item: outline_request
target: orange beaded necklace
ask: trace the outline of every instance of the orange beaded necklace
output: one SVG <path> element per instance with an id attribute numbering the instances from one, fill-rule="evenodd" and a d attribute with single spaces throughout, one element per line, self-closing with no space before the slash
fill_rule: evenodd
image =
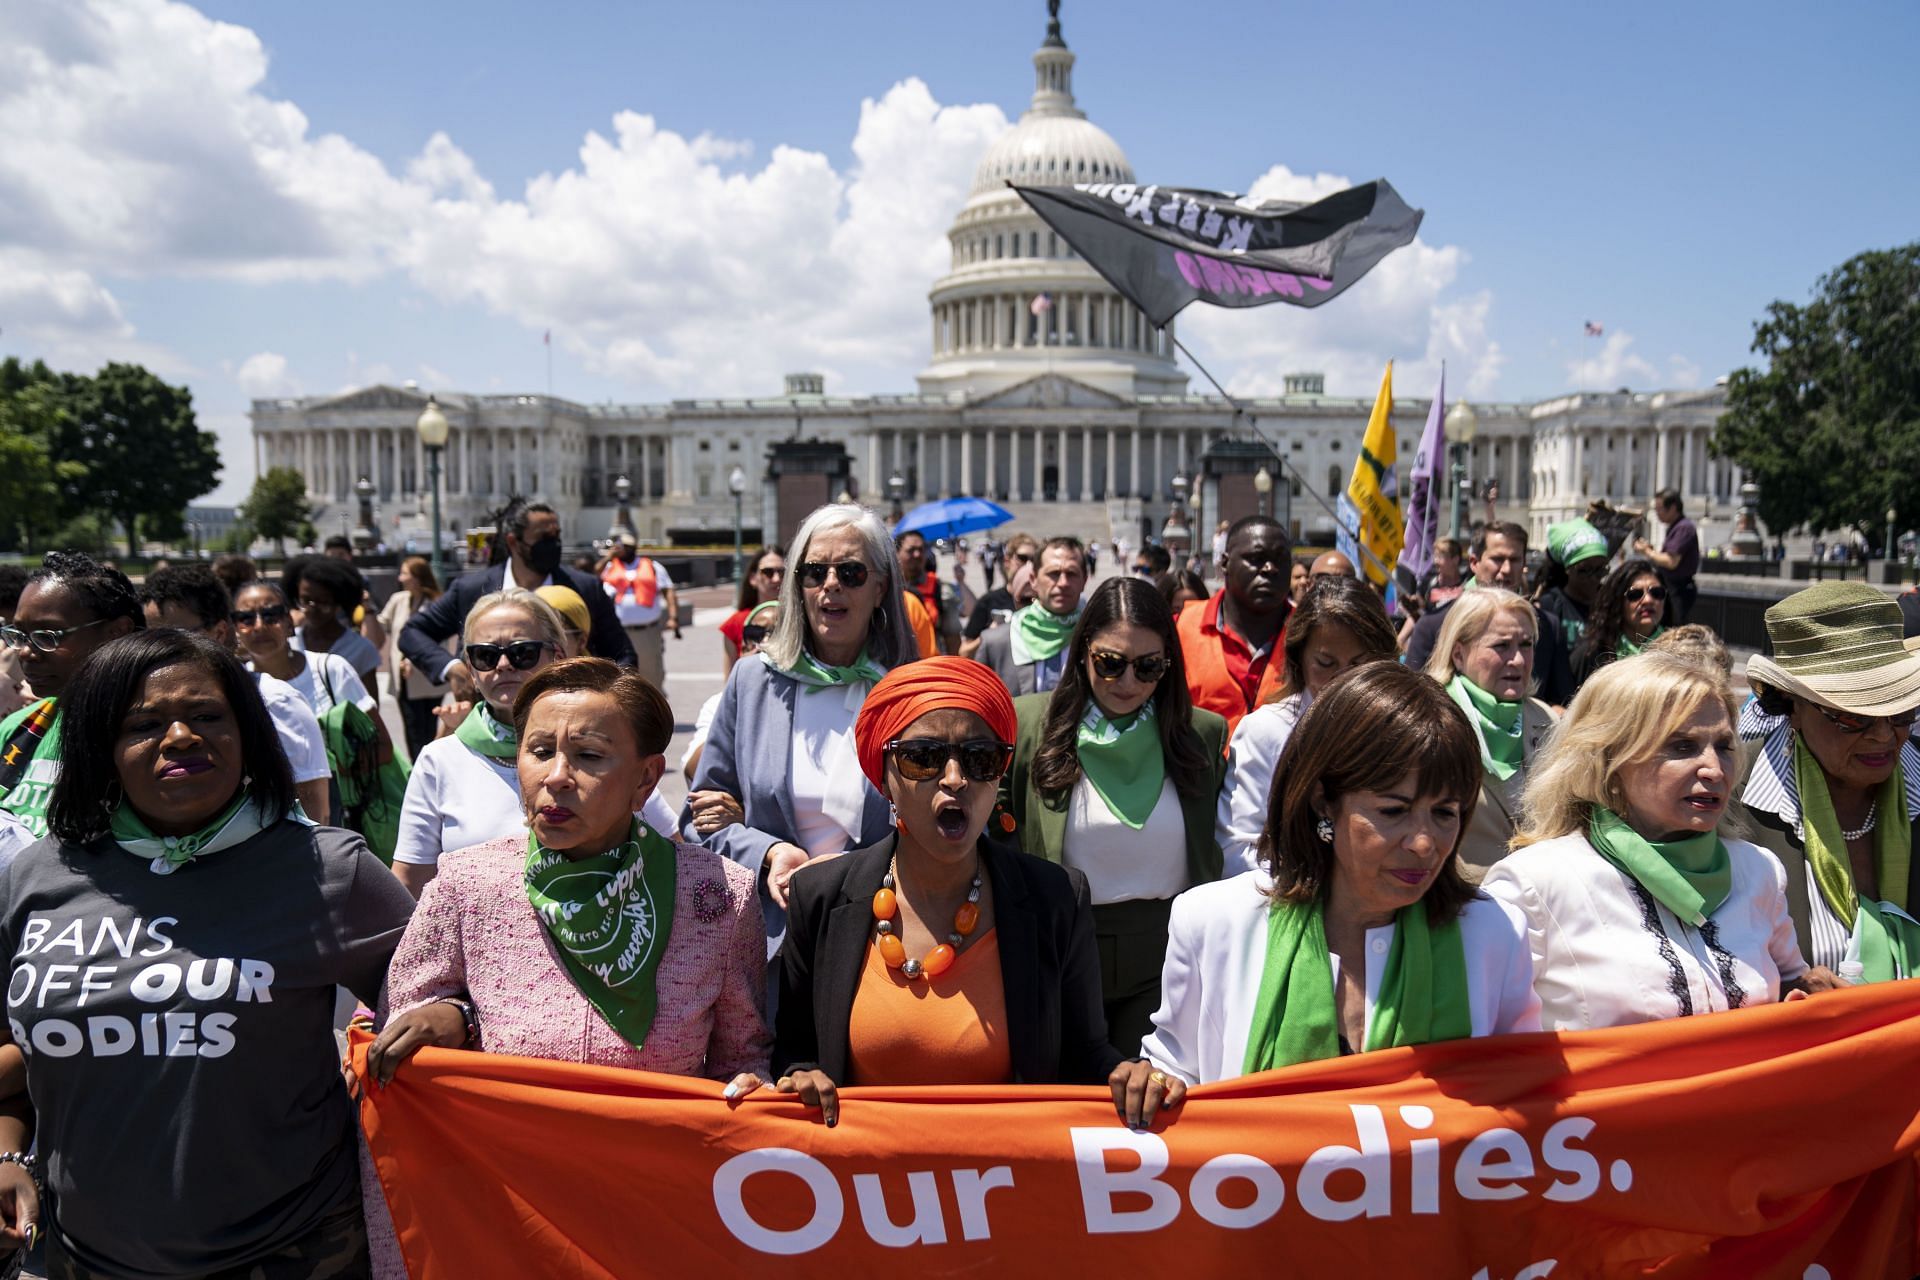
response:
<path id="1" fill-rule="evenodd" d="M 982 879 L 978 868 L 972 879 L 967 898 L 958 909 L 947 941 L 936 945 L 920 960 L 909 959 L 895 924 L 898 908 L 895 886 L 895 865 L 891 861 L 882 886 L 874 895 L 872 909 L 876 922 L 876 945 L 884 962 L 889 968 L 900 969 L 908 980 L 937 977 L 952 965 L 956 957 L 956 947 L 977 927 Z"/>

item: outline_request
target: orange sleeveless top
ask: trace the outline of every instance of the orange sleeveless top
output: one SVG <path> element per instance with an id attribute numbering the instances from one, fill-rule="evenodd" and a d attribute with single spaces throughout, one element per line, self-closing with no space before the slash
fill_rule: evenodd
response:
<path id="1" fill-rule="evenodd" d="M 849 1029 L 849 1085 L 1005 1084 L 1013 1080 L 997 932 L 990 929 L 956 958 L 952 966 L 937 978 L 910 981 L 887 967 L 871 941 L 851 1011 Z"/>

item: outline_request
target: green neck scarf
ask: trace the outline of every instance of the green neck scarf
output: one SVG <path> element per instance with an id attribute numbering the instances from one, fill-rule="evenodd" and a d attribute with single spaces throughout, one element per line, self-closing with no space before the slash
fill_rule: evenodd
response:
<path id="1" fill-rule="evenodd" d="M 1036 601 L 1016 612 L 1012 617 L 1009 638 L 1010 655 L 1015 663 L 1023 665 L 1053 658 L 1068 646 L 1080 615 L 1078 608 L 1068 616 L 1053 614 Z"/>
<path id="2" fill-rule="evenodd" d="M 1323 904 L 1276 903 L 1269 906 L 1266 957 L 1242 1074 L 1339 1056 L 1339 1034 L 1330 955 L 1325 932 Z M 1468 1037 L 1472 1031 L 1463 943 L 1458 919 L 1431 928 L 1425 902 L 1417 902 L 1395 914 L 1395 930 L 1366 1039 L 1365 1051 Z"/>
<path id="3" fill-rule="evenodd" d="M 109 823 L 110 834 L 118 846 L 128 854 L 149 860 L 151 870 L 156 874 L 169 874 L 197 858 L 208 856 L 239 845 L 268 826 L 246 787 L 242 787 L 232 803 L 206 825 L 191 833 L 179 836 L 156 836 L 124 799 L 116 809 Z"/>
<path id="4" fill-rule="evenodd" d="M 1480 741 L 1483 768 L 1502 782 L 1508 780 L 1524 762 L 1523 717 L 1524 703 L 1499 700 L 1463 676 L 1456 674 L 1446 686 L 1447 693 L 1466 714 Z"/>
<path id="5" fill-rule="evenodd" d="M 625 844 L 604 853 L 576 860 L 543 847 L 531 832 L 524 881 L 529 900 L 560 953 L 565 968 L 579 990 L 616 1031 L 636 1047 L 642 1047 L 657 1012 L 656 974 L 671 932 L 677 881 L 677 850 L 673 844 L 634 819 Z"/>
<path id="6" fill-rule="evenodd" d="M 1920 964 L 1920 925 L 1896 910 L 1857 893 L 1840 822 L 1833 807 L 1823 770 L 1797 734 L 1793 738 L 1795 778 L 1800 808 L 1803 846 L 1822 899 L 1837 918 L 1855 931 L 1865 980 L 1875 982 L 1911 975 Z M 1873 833 L 1873 855 L 1881 894 L 1888 903 L 1902 903 L 1907 897 L 1911 856 L 1911 827 L 1906 813 L 1904 769 L 1896 757 L 1896 768 L 1876 794 L 1877 821 Z"/>
<path id="7" fill-rule="evenodd" d="M 1664 631 L 1664 626 L 1658 626 L 1643 640 L 1637 641 L 1623 632 L 1616 645 L 1616 655 L 1623 659 L 1633 657 L 1645 651 Z"/>
<path id="8" fill-rule="evenodd" d="M 1166 774 L 1154 703 L 1150 700 L 1134 713 L 1110 720 L 1091 697 L 1076 734 L 1076 751 L 1082 770 L 1092 788 L 1114 816 L 1133 829 L 1142 829 L 1163 792 Z"/>
<path id="9" fill-rule="evenodd" d="M 1731 861 L 1724 844 L 1713 830 L 1675 841 L 1649 842 L 1635 832 L 1625 820 L 1609 809 L 1597 808 L 1590 824 L 1589 837 L 1596 850 L 1631 876 L 1656 899 L 1685 922 L 1698 928 L 1725 901 L 1731 890 Z"/>
<path id="10" fill-rule="evenodd" d="M 457 728 L 454 735 L 465 747 L 486 758 L 500 760 L 513 760 L 517 754 L 517 734 L 513 725 L 496 719 L 486 701 L 480 699 Z"/>
<path id="11" fill-rule="evenodd" d="M 877 683 L 887 672 L 875 662 L 864 648 L 854 663 L 844 666 L 831 666 L 823 663 L 803 649 L 792 667 L 779 667 L 763 651 L 762 656 L 767 665 L 802 684 L 810 694 L 829 688 L 844 688 L 856 683 Z"/>

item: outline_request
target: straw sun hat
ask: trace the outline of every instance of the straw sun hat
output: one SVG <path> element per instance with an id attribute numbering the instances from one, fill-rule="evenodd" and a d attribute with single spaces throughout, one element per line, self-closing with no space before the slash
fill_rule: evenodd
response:
<path id="1" fill-rule="evenodd" d="M 1748 680 L 1833 709 L 1863 716 L 1894 715 L 1920 706 L 1920 654 L 1903 644 L 1902 614 L 1897 603 L 1869 584 L 1836 582 L 1818 584 L 1785 598 L 1766 611 L 1765 621 L 1774 656 L 1750 658 L 1746 670 Z"/>

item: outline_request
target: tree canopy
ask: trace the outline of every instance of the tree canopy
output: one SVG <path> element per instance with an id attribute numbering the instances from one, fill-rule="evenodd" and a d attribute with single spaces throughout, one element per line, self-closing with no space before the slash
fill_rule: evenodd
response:
<path id="1" fill-rule="evenodd" d="M 1760 517 L 1776 533 L 1802 525 L 1815 534 L 1851 525 L 1883 531 L 1886 510 L 1895 510 L 1897 525 L 1920 526 L 1920 342 L 1920 242 L 1891 250 L 1862 253 L 1818 280 L 1808 305 L 1776 300 L 1756 325 L 1752 351 L 1766 360 L 1766 367 L 1737 370 L 1728 380 L 1728 408 L 1717 426 L 1713 451 L 1738 461 L 1760 486 Z"/>
<path id="2" fill-rule="evenodd" d="M 259 478 L 237 514 L 257 536 L 274 539 L 277 554 L 284 555 L 284 538 L 298 535 L 310 521 L 311 509 L 306 493 L 306 481 L 301 472 L 291 467 L 271 467 Z"/>

